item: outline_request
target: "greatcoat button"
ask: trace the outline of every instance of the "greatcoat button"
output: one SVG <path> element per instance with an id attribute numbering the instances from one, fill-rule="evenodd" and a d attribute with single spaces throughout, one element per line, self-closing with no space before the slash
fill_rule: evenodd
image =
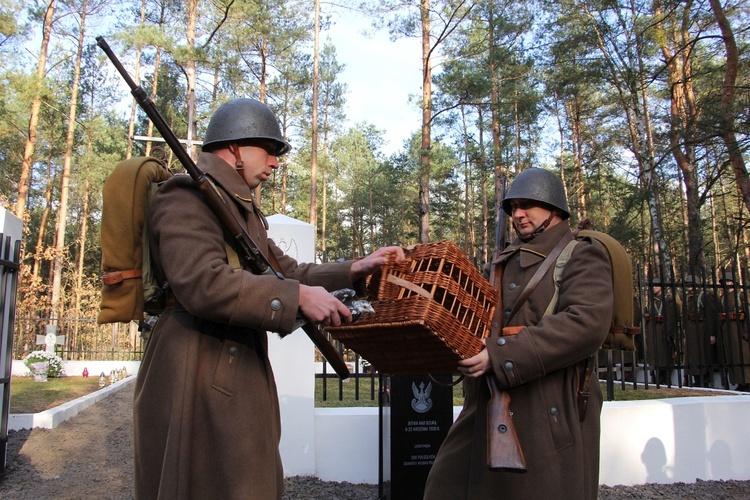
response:
<path id="1" fill-rule="evenodd" d="M 551 407 L 549 411 L 549 412 L 552 416 L 556 416 L 558 412 L 558 411 L 556 407 Z"/>
<path id="2" fill-rule="evenodd" d="M 513 362 L 509 361 L 504 364 L 504 369 L 507 371 L 512 371 L 514 367 L 514 366 Z"/>
<path id="3" fill-rule="evenodd" d="M 507 320 L 510 316 L 510 311 L 508 310 L 507 309 L 504 313 L 504 318 Z"/>
<path id="4" fill-rule="evenodd" d="M 270 304 L 270 306 L 272 310 L 277 311 L 281 309 L 282 305 L 281 301 L 278 299 L 273 299 Z"/>
<path id="5" fill-rule="evenodd" d="M 230 346 L 229 352 L 230 356 L 235 356 L 238 354 L 239 350 L 236 346 L 232 346 L 231 348 Z"/>
<path id="6" fill-rule="evenodd" d="M 518 286 L 515 283 L 511 283 L 509 286 L 510 291 L 511 290 L 513 290 Z"/>
<path id="7" fill-rule="evenodd" d="M 506 339 L 501 337 L 497 341 L 497 345 L 502 346 L 504 346 L 506 343 Z"/>

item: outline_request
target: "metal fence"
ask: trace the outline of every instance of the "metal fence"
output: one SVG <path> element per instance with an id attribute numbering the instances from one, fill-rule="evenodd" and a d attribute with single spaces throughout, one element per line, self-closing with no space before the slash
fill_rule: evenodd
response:
<path id="1" fill-rule="evenodd" d="M 608 399 L 612 399 L 612 390 L 616 384 L 631 384 L 634 389 L 648 389 L 652 387 L 703 387 L 744 390 L 750 389 L 750 321 L 746 318 L 750 293 L 746 271 L 723 271 L 706 276 L 685 273 L 681 279 L 647 276 L 634 282 L 634 300 L 637 324 L 641 329 L 641 334 L 636 336 L 636 352 L 598 351 L 599 379 L 607 381 Z M 22 359 L 31 351 L 44 348 L 39 342 L 53 324 L 58 335 L 66 336 L 64 342 L 56 348 L 58 355 L 67 360 L 140 360 L 145 345 L 136 323 L 99 325 L 92 319 L 16 318 L 14 341 L 14 359 Z M 322 382 L 322 393 L 317 396 L 325 401 L 340 400 L 351 397 L 351 386 L 356 400 L 377 401 L 377 373 L 355 352 L 339 348 L 352 371 L 351 379 L 343 383 L 323 362 L 323 373 L 315 374 Z M 316 350 L 318 361 L 322 359 Z"/>
<path id="2" fill-rule="evenodd" d="M 56 354 L 64 360 L 108 360 L 127 361 L 140 360 L 144 349 L 144 340 L 139 333 L 137 322 L 98 325 L 95 318 L 16 318 L 16 326 L 14 334 L 14 359 L 24 359 L 32 350 L 45 350 L 45 337 L 52 330 L 57 337 Z"/>
<path id="3" fill-rule="evenodd" d="M 750 289 L 747 270 L 736 271 L 724 269 L 705 274 L 687 272 L 671 274 L 683 277 L 679 279 L 668 278 L 662 273 L 657 276 L 643 276 L 634 282 L 634 299 L 635 322 L 641 333 L 635 337 L 635 352 L 602 350 L 597 353 L 598 378 L 606 382 L 606 399 L 613 400 L 615 386 L 637 390 L 665 387 L 701 387 L 732 390 L 750 391 L 750 318 L 747 318 Z M 342 398 L 345 383 L 329 376 L 324 391 L 324 398 Z M 359 390 L 357 398 L 368 397 L 374 400 L 377 396 L 376 391 L 363 394 Z"/>
<path id="4" fill-rule="evenodd" d="M 620 368 L 632 370 L 646 384 L 750 390 L 750 323 L 747 318 L 749 291 L 747 270 L 738 271 L 724 269 L 708 274 L 690 272 L 670 273 L 678 279 L 662 274 L 639 279 L 638 284 L 636 311 L 642 334 L 637 337 L 637 351 L 621 357 Z"/>
<path id="5" fill-rule="evenodd" d="M 0 233 L 0 339 L 3 343 L 0 347 L 0 407 L 0 473 L 5 470 L 9 415 L 10 409 L 10 391 L 12 360 L 12 334 L 14 327 L 20 255 L 20 240 L 13 241 L 13 237 Z"/>

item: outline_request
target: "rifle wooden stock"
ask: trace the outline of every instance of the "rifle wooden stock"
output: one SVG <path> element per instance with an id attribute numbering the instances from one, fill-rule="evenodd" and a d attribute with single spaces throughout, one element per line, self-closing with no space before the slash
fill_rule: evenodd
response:
<path id="1" fill-rule="evenodd" d="M 526 465 L 523 453 L 512 419 L 510 408 L 510 395 L 505 391 L 500 390 L 496 377 L 494 373 L 488 373 L 487 378 L 490 390 L 490 399 L 487 409 L 487 461 L 489 469 L 517 472 L 526 472 Z M 493 321 L 492 335 L 501 335 L 502 313 L 502 270 L 501 265 L 492 265 L 490 272 L 490 282 L 500 293 L 500 301 L 497 307 Z M 493 255 L 493 263 L 505 247 L 508 229 L 507 224 L 508 215 L 499 202 L 498 207 L 498 217 L 496 231 L 496 243 Z M 499 200 L 501 203 L 505 196 L 507 178 L 502 178 L 500 185 L 501 191 Z"/>
<path id="2" fill-rule="evenodd" d="M 207 204 L 225 229 L 233 236 L 237 246 L 236 250 L 240 259 L 253 274 L 271 274 L 280 279 L 284 279 L 283 275 L 276 271 L 243 226 L 234 217 L 221 196 L 211 185 L 205 175 L 198 167 L 189 154 L 182 146 L 179 140 L 146 92 L 133 81 L 103 37 L 96 37 L 97 44 L 105 53 L 129 87 L 136 101 L 149 118 L 204 196 Z M 306 323 L 301 327 L 334 369 L 340 378 L 345 379 L 349 377 L 349 371 L 340 354 L 322 334 L 316 326 Z"/>
<path id="3" fill-rule="evenodd" d="M 493 470 L 500 470 L 514 472 L 526 472 L 526 462 L 517 436 L 509 406 L 511 398 L 507 391 L 500 391 L 495 374 L 490 372 L 487 376 L 491 396 L 487 409 L 488 414 L 487 455 L 488 467 Z"/>

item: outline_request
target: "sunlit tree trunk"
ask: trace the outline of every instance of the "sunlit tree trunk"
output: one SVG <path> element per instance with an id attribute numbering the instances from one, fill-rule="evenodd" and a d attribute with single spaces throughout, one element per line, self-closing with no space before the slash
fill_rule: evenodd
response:
<path id="1" fill-rule="evenodd" d="M 62 311 L 60 301 L 62 290 L 62 276 L 66 244 L 66 234 L 70 178 L 74 152 L 75 131 L 76 127 L 78 94 L 85 35 L 85 27 L 87 12 L 87 0 L 83 0 L 79 10 L 80 24 L 78 42 L 70 100 L 65 154 L 61 182 L 60 199 L 57 213 L 58 217 L 56 227 L 57 233 L 55 245 L 55 252 L 53 262 L 53 276 L 51 302 L 51 312 L 52 318 L 57 318 Z"/>
<path id="2" fill-rule="evenodd" d="M 687 227 L 688 267 L 692 269 L 705 269 L 705 258 L 703 248 L 703 236 L 701 230 L 699 185 L 695 151 L 696 142 L 694 125 L 700 119 L 693 88 L 692 55 L 690 35 L 687 31 L 689 27 L 664 20 L 656 24 L 661 36 L 659 37 L 661 50 L 667 64 L 669 88 L 671 89 L 670 102 L 670 119 L 669 140 L 670 150 L 675 161 L 682 173 L 685 186 Z M 688 19 L 692 2 L 683 3 L 684 14 L 679 18 Z M 660 18 L 661 10 L 657 3 L 656 13 Z M 667 28 L 667 22 L 673 29 Z"/>
<path id="3" fill-rule="evenodd" d="M 314 37 L 313 60 L 313 85 L 312 92 L 311 147 L 310 180 L 310 197 L 309 222 L 313 227 L 317 235 L 317 180 L 318 158 L 318 109 L 319 71 L 319 63 L 320 13 L 320 4 L 319 0 L 314 0 Z"/>
<path id="4" fill-rule="evenodd" d="M 750 181 L 740 146 L 737 140 L 734 125 L 734 97 L 736 89 L 736 82 L 739 66 L 739 54 L 732 27 L 724 12 L 721 2 L 717 0 L 708 0 L 722 34 L 726 54 L 724 80 L 721 92 L 722 97 L 721 104 L 721 123 L 719 133 L 727 149 L 727 153 L 733 169 L 738 187 L 742 195 L 744 204 L 750 211 Z"/>
<path id="5" fill-rule="evenodd" d="M 18 196 L 16 204 L 15 215 L 23 220 L 26 206 L 32 167 L 34 160 L 34 153 L 37 136 L 37 130 L 42 99 L 41 92 L 46 69 L 47 56 L 55 10 L 56 0 L 48 0 L 44 20 L 42 41 L 37 66 L 34 97 L 32 103 L 28 129 L 28 136 L 25 144 L 18 187 Z"/>
<path id="6" fill-rule="evenodd" d="M 157 95 L 159 79 L 161 59 L 162 48 L 157 45 L 154 61 L 154 69 L 153 78 L 150 97 L 152 102 L 157 102 Z M 163 26 L 165 22 L 166 7 L 164 3 L 161 3 L 161 6 L 159 22 L 159 26 Z M 149 119 L 147 129 L 147 137 L 153 137 L 154 125 Z M 151 141 L 146 142 L 145 155 L 150 156 L 153 145 Z"/>
<path id="7" fill-rule="evenodd" d="M 133 143 L 133 136 L 134 136 L 138 105 L 136 99 L 134 98 L 131 104 L 131 112 L 128 127 L 127 147 L 125 156 L 127 160 L 132 157 Z M 135 82 L 140 82 L 140 69 L 142 48 L 140 43 L 137 43 L 136 49 L 135 72 L 133 76 Z M 146 6 L 146 0 L 141 0 L 140 21 L 141 25 L 145 22 Z"/>
<path id="8" fill-rule="evenodd" d="M 422 29 L 422 129 L 419 165 L 419 237 L 420 243 L 428 243 L 430 239 L 429 214 L 429 197 L 431 130 L 432 107 L 431 94 L 431 63 L 430 24 L 430 0 L 421 0 L 420 10 Z"/>
<path id="9" fill-rule="evenodd" d="M 45 205 L 39 225 L 32 269 L 32 280 L 37 281 L 40 275 L 41 266 L 44 259 L 44 241 L 47 225 L 52 209 L 53 177 L 53 153 L 51 148 L 47 160 L 47 172 L 45 194 Z"/>
<path id="10" fill-rule="evenodd" d="M 197 110 L 196 90 L 197 76 L 196 32 L 198 4 L 196 0 L 189 0 L 187 6 L 187 23 L 186 38 L 188 46 L 189 56 L 186 62 L 187 98 L 187 117 L 188 121 L 187 134 L 187 142 L 190 147 L 190 155 L 195 160 L 197 156 L 197 147 L 191 143 L 195 135 L 195 117 Z"/>

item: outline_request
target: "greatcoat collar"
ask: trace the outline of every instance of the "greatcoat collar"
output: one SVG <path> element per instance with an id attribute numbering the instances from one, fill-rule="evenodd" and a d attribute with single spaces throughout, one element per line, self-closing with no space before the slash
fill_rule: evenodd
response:
<path id="1" fill-rule="evenodd" d="M 548 228 L 530 241 L 525 243 L 517 238 L 503 251 L 499 254 L 492 264 L 504 263 L 512 256 L 517 253 L 519 254 L 518 260 L 521 267 L 524 268 L 535 265 L 544 260 L 562 238 L 568 241 L 572 240 L 573 236 L 568 224 L 563 221 L 554 226 Z"/>
<path id="2" fill-rule="evenodd" d="M 212 181 L 223 189 L 234 201 L 238 205 L 244 209 L 246 213 L 254 213 L 259 217 L 266 229 L 268 229 L 268 225 L 265 217 L 258 206 L 254 202 L 253 194 L 250 188 L 244 181 L 241 174 L 225 161 L 212 153 L 201 152 L 198 162 L 200 167 L 204 172 Z"/>

